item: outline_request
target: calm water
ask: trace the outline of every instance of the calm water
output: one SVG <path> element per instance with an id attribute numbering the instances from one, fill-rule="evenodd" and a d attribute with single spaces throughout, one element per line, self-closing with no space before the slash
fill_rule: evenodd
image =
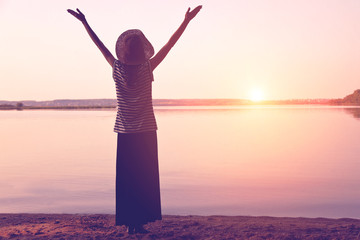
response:
<path id="1" fill-rule="evenodd" d="M 300 106 L 272 107 L 206 108 L 156 108 L 158 126 L 160 177 L 161 183 L 163 214 L 197 214 L 297 216 L 316 217 L 360 217 L 360 109 Z M 114 204 L 116 134 L 112 132 L 116 111 L 0 111 L 0 212 L 88 213 L 114 213 Z"/>

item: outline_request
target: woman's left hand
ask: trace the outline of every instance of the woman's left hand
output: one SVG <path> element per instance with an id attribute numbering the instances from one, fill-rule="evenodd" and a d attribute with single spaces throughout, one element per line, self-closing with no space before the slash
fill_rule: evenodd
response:
<path id="1" fill-rule="evenodd" d="M 66 10 L 80 21 L 82 22 L 86 22 L 85 16 L 77 7 L 77 10 L 76 8 L 77 12 L 74 11 L 70 9 Z"/>

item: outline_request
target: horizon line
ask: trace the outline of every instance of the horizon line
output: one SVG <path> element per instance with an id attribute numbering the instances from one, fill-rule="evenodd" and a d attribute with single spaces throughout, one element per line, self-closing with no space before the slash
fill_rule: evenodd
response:
<path id="1" fill-rule="evenodd" d="M 239 100 L 255 102 L 274 101 L 279 101 L 300 100 L 324 100 L 343 99 L 341 98 L 298 98 L 278 99 L 265 99 L 256 101 L 250 100 L 252 99 L 240 98 L 154 98 L 151 100 Z M 59 99 L 43 100 L 36 100 L 32 99 L 22 100 L 4 100 L 0 99 L 0 102 L 24 102 L 28 101 L 41 102 L 53 101 L 76 100 L 74 101 L 81 100 L 116 100 L 116 98 L 66 98 L 57 98 Z"/>

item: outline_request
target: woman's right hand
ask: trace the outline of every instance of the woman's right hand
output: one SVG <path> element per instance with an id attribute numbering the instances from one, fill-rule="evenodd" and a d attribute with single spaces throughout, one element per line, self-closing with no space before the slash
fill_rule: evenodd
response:
<path id="1" fill-rule="evenodd" d="M 195 9 L 194 8 L 191 12 L 190 9 L 191 11 L 190 6 L 188 9 L 185 15 L 185 20 L 187 20 L 189 22 L 196 16 L 201 9 L 202 7 L 202 5 L 197 6 Z"/>
<path id="2" fill-rule="evenodd" d="M 77 10 L 76 8 L 77 12 L 74 11 L 70 9 L 66 10 L 80 21 L 82 22 L 86 22 L 85 16 L 77 7 Z"/>

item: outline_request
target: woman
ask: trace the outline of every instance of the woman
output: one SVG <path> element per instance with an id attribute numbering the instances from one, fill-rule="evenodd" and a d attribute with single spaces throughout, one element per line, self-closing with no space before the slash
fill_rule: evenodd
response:
<path id="1" fill-rule="evenodd" d="M 153 80 L 153 71 L 163 60 L 178 40 L 191 20 L 195 17 L 203 6 L 199 6 L 192 10 L 188 9 L 180 26 L 161 50 L 154 56 L 154 50 L 151 44 L 140 30 L 134 29 L 126 31 L 119 36 L 116 45 L 117 60 L 100 40 L 88 24 L 83 13 L 78 8 L 76 12 L 69 9 L 68 12 L 81 21 L 93 41 L 100 50 L 113 70 L 113 77 L 115 82 L 117 95 L 117 115 L 114 130 L 118 135 L 116 173 L 116 225 L 126 225 L 128 233 L 147 233 L 143 226 L 149 222 L 162 219 L 161 213 L 157 144 L 157 137 L 156 133 L 157 127 L 153 111 L 151 85 Z"/>

